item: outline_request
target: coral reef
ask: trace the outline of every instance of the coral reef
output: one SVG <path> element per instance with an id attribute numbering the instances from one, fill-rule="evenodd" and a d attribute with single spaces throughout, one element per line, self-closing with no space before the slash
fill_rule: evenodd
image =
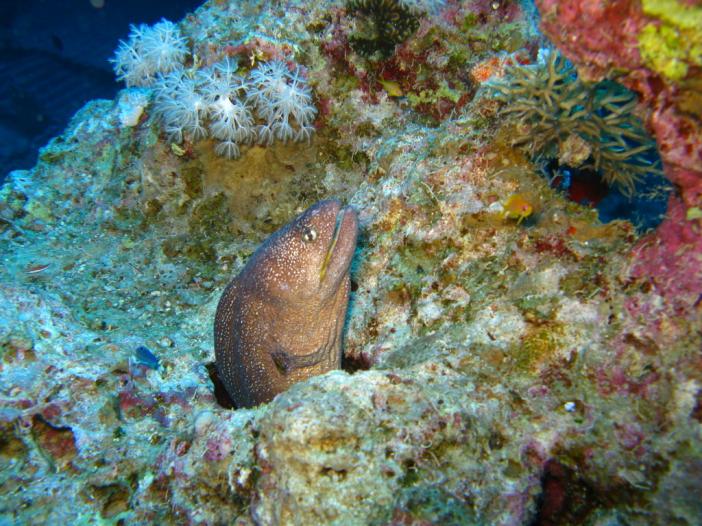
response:
<path id="1" fill-rule="evenodd" d="M 644 281 L 657 290 L 663 298 L 663 312 L 689 313 L 698 307 L 702 291 L 699 265 L 691 262 L 698 250 L 699 218 L 695 219 L 702 197 L 702 88 L 697 73 L 699 55 L 689 53 L 702 39 L 700 25 L 695 23 L 700 17 L 700 7 L 694 4 L 672 0 L 619 0 L 607 5 L 589 1 L 583 2 L 536 0 L 543 17 L 542 26 L 546 34 L 576 66 L 581 74 L 596 80 L 616 74 L 617 80 L 638 94 L 646 115 L 645 123 L 656 140 L 661 156 L 665 175 L 676 186 L 676 194 L 670 198 L 666 219 L 658 229 L 640 241 L 635 252 L 643 256 L 634 266 L 651 274 Z M 656 35 L 667 37 L 658 45 L 651 42 Z M 655 323 L 664 323 L 657 317 Z"/>
<path id="2" fill-rule="evenodd" d="M 633 193 L 637 182 L 648 176 L 662 174 L 655 144 L 632 113 L 637 101 L 633 94 L 611 82 L 602 82 L 589 87 L 580 81 L 571 65 L 556 52 L 549 52 L 541 64 L 508 67 L 505 71 L 506 77 L 489 85 L 505 105 L 499 114 L 516 120 L 516 127 L 513 122 L 509 129 L 516 129 L 517 135 L 512 138 L 512 145 L 524 146 L 533 158 L 544 157 L 558 160 L 563 165 L 577 167 L 590 165 L 599 172 L 607 183 L 620 186 L 629 196 Z"/>
<path id="3" fill-rule="evenodd" d="M 0 190 L 0 357 L 0 522 L 16 524 L 499 524 L 699 524 L 702 463 L 702 273 L 700 151 L 695 64 L 685 50 L 672 56 L 688 65 L 670 74 L 639 48 L 640 32 L 649 24 L 686 31 L 675 13 L 698 9 L 690 2 L 539 0 L 543 28 L 585 82 L 614 78 L 639 95 L 637 111 L 658 143 L 666 176 L 678 186 L 663 224 L 641 237 L 627 221 L 600 222 L 595 211 L 571 201 L 549 186 L 523 148 L 513 146 L 497 100 L 475 96 L 481 84 L 516 64 L 533 64 L 545 39 L 534 31 L 534 15 L 524 2 L 451 1 L 423 13 L 418 28 L 385 59 L 363 57 L 349 45 L 355 24 L 341 2 L 285 3 L 210 1 L 177 25 L 191 52 L 180 71 L 210 75 L 207 87 L 192 88 L 205 104 L 222 103 L 219 110 L 193 116 L 183 136 L 204 133 L 240 146 L 237 124 L 230 120 L 213 129 L 212 115 L 246 120 L 221 97 L 250 106 L 257 126 L 255 101 L 227 82 L 227 58 L 237 65 L 235 80 L 279 62 L 282 85 L 256 85 L 262 97 L 295 88 L 296 65 L 302 65 L 318 111 L 313 140 L 240 147 L 239 158 L 221 158 L 206 140 L 173 145 L 165 136 L 145 91 L 128 88 L 114 101 L 93 101 L 78 112 L 64 133 L 44 147 L 33 170 L 12 172 Z M 225 407 L 213 365 L 212 321 L 220 293 L 265 238 L 316 201 L 333 196 L 357 209 L 361 234 L 351 267 L 350 300 L 344 335 L 344 367 L 294 385 L 271 402 L 251 409 Z M 585 163 L 576 140 L 562 150 Z M 291 113 L 288 124 L 308 126 Z"/>
<path id="4" fill-rule="evenodd" d="M 350 76 L 349 80 L 360 87 L 366 99 L 376 103 L 385 96 L 405 98 L 408 105 L 435 123 L 457 114 L 474 95 L 475 84 L 468 72 L 482 61 L 495 58 L 495 52 L 516 52 L 532 37 L 535 15 L 523 11 L 513 3 L 501 3 L 495 7 L 487 2 L 469 2 L 446 6 L 437 2 L 432 7 L 422 3 L 390 2 L 360 2 L 360 5 L 378 6 L 378 24 L 390 24 L 393 15 L 382 11 L 396 9 L 418 19 L 419 27 L 390 40 L 380 40 L 388 47 L 382 52 L 367 53 L 356 46 L 360 24 L 352 8 L 339 12 L 325 28 L 322 43 L 325 54 L 331 58 L 338 69 Z M 344 92 L 333 94 L 344 97 Z M 362 23 L 367 17 L 360 17 Z"/>
<path id="5" fill-rule="evenodd" d="M 663 75 L 668 79 L 675 82 L 682 80 L 687 76 L 691 68 L 702 67 L 702 7 L 686 3 L 668 0 L 642 0 L 642 7 L 643 13 L 657 19 L 646 24 L 641 30 L 638 36 L 640 53 L 647 67 Z"/>
<path id="6" fill-rule="evenodd" d="M 697 206 L 702 196 L 702 137 L 701 112 L 702 88 L 696 71 L 699 54 L 688 53 L 688 45 L 693 50 L 701 38 L 700 24 L 694 24 L 700 15 L 700 7 L 683 1 L 673 0 L 618 0 L 605 4 L 592 0 L 581 2 L 577 1 L 535 0 L 542 14 L 542 28 L 563 54 L 577 66 L 580 75 L 590 80 L 599 80 L 613 76 L 621 83 L 638 94 L 641 104 L 647 108 L 645 123 L 656 140 L 663 162 L 665 174 L 680 189 L 681 197 L 687 207 Z M 659 64 L 649 64 L 652 56 L 656 56 Z M 652 42 L 656 35 L 663 36 L 662 41 Z"/>

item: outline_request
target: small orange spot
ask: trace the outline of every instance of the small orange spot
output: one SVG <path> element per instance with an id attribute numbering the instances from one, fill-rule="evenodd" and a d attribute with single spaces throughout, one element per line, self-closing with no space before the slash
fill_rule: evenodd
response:
<path id="1" fill-rule="evenodd" d="M 498 57 L 493 57 L 475 65 L 471 70 L 471 74 L 475 81 L 479 83 L 484 83 L 492 76 L 500 73 L 501 61 Z"/>
<path id="2" fill-rule="evenodd" d="M 533 205 L 521 194 L 514 194 L 507 199 L 503 204 L 504 216 L 506 218 L 513 219 L 517 219 L 519 224 L 524 219 L 530 216 L 533 212 Z"/>

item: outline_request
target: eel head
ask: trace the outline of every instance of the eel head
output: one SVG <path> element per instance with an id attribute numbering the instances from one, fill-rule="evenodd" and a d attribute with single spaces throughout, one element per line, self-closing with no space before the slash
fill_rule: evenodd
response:
<path id="1" fill-rule="evenodd" d="M 319 201 L 270 237 L 258 251 L 252 263 L 262 275 L 257 276 L 259 283 L 264 283 L 268 293 L 280 300 L 292 301 L 322 300 L 335 294 L 347 275 L 356 244 L 358 229 L 357 213 L 350 207 L 343 207 L 337 199 Z"/>

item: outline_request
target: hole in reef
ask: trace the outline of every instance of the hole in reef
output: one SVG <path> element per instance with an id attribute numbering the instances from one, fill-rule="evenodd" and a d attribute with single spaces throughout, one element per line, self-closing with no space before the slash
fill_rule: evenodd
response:
<path id="1" fill-rule="evenodd" d="M 93 499 L 97 498 L 102 504 L 101 516 L 105 519 L 110 519 L 129 510 L 129 503 L 131 496 L 131 492 L 128 487 L 118 483 L 114 483 L 103 486 L 94 485 L 89 487 L 89 498 Z"/>
<path id="2" fill-rule="evenodd" d="M 214 386 L 214 395 L 218 405 L 226 409 L 236 409 L 235 405 L 229 396 L 224 386 L 223 382 L 219 379 L 215 362 L 210 362 L 205 365 L 209 375 L 209 376 Z"/>
<path id="3" fill-rule="evenodd" d="M 606 508 L 611 508 L 622 502 L 630 502 L 636 499 L 637 491 L 625 485 L 610 485 L 606 487 L 598 487 L 593 485 L 578 474 L 577 469 L 563 464 L 552 457 L 545 464 L 542 479 L 542 491 L 537 502 L 537 514 L 529 526 L 552 526 L 564 524 L 584 524 L 591 515 L 599 509 Z"/>
<path id="4" fill-rule="evenodd" d="M 320 476 L 331 477 L 335 477 L 340 480 L 344 480 L 347 476 L 348 472 L 346 469 L 340 468 L 326 467 L 322 467 L 319 472 Z"/>
<path id="5" fill-rule="evenodd" d="M 342 358 L 342 370 L 350 374 L 352 374 L 360 370 L 368 370 L 371 368 L 371 364 L 369 360 L 363 355 L 359 356 L 349 356 L 343 353 Z"/>
<path id="6" fill-rule="evenodd" d="M 672 185 L 665 177 L 652 173 L 636 183 L 632 196 L 627 196 L 617 185 L 610 186 L 605 182 L 598 171 L 591 167 L 583 167 L 575 168 L 560 164 L 557 159 L 550 159 L 543 165 L 542 170 L 545 176 L 549 179 L 551 186 L 564 192 L 569 199 L 580 204 L 595 208 L 598 212 L 600 220 L 604 223 L 619 219 L 631 222 L 640 234 L 658 226 L 662 221 L 666 212 Z M 652 165 L 657 162 L 657 157 L 650 160 Z"/>

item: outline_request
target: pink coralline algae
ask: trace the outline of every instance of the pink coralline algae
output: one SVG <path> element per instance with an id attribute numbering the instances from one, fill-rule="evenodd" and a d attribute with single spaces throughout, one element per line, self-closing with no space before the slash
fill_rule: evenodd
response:
<path id="1" fill-rule="evenodd" d="M 680 200 L 672 198 L 669 205 L 668 216 L 654 234 L 643 239 L 635 249 L 636 261 L 631 274 L 633 278 L 649 283 L 664 297 L 669 301 L 670 312 L 665 313 L 671 315 L 682 315 L 693 312 L 694 308 L 699 305 L 702 298 L 702 237 L 698 220 L 687 220 L 684 205 Z M 638 310 L 632 304 L 629 309 L 633 312 Z"/>
<path id="2" fill-rule="evenodd" d="M 643 27 L 644 23 L 641 12 L 634 0 L 616 0 L 612 2 L 584 1 L 536 0 L 543 19 L 542 28 L 549 37 L 566 56 L 578 64 L 583 64 L 584 72 L 591 77 L 601 77 L 603 73 L 615 67 L 632 70 L 642 66 L 642 61 L 638 50 L 636 36 Z"/>

